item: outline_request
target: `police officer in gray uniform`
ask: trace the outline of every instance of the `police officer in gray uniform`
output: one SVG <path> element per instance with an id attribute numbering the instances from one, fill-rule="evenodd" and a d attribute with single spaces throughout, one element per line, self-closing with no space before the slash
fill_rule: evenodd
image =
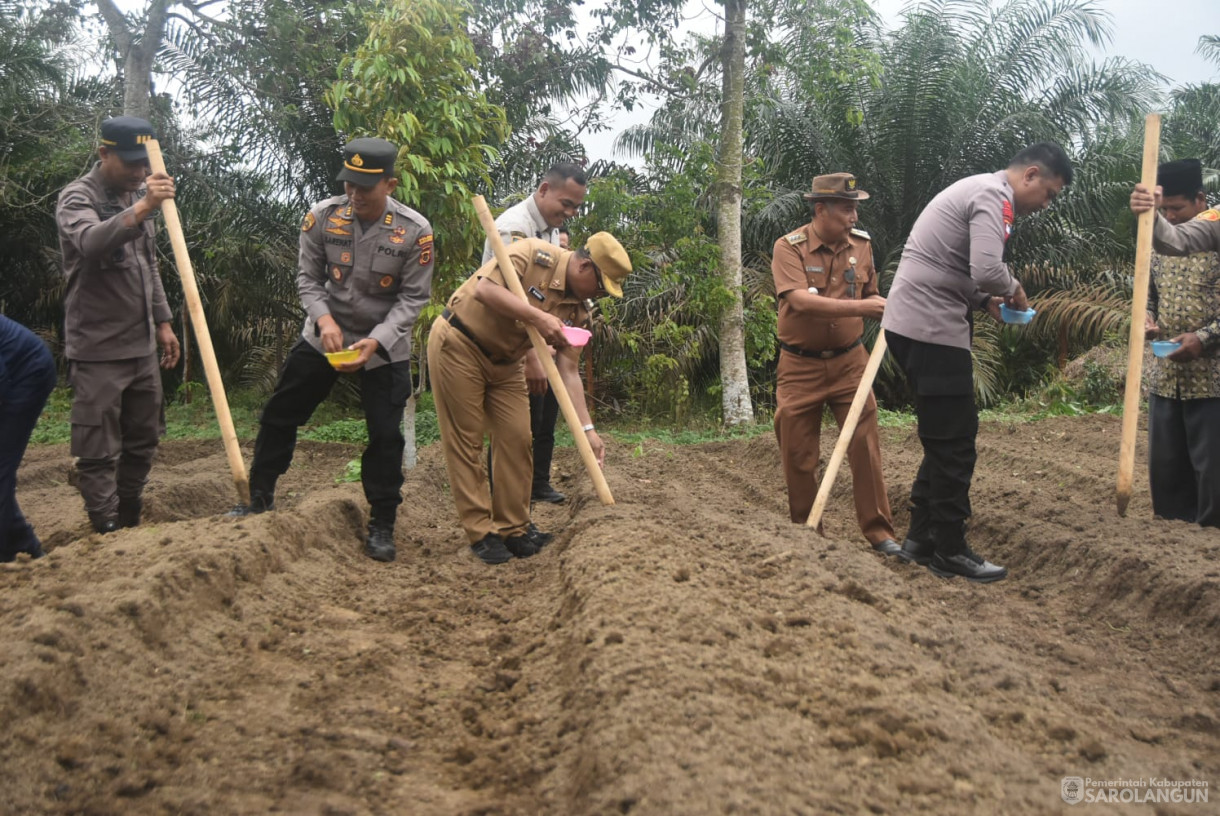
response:
<path id="1" fill-rule="evenodd" d="M 260 513 L 273 508 L 275 483 L 291 463 L 298 428 L 309 420 L 317 406 L 326 398 L 340 373 L 359 373 L 369 443 L 362 457 L 362 482 L 371 510 L 365 554 L 378 561 L 392 561 L 396 556 L 393 532 L 403 479 L 401 464 L 405 442 L 400 425 L 412 384 L 410 364 L 412 327 L 429 296 L 434 262 L 433 231 L 425 217 L 390 197 L 398 182 L 394 169 L 399 149 L 382 138 L 359 138 L 346 145 L 340 179 L 346 193 L 320 202 L 305 216 L 300 235 L 298 287 L 306 318 L 302 337 L 290 351 L 273 394 L 262 413 L 250 476 L 251 504 L 238 506 L 230 515 Z M 360 352 L 356 360 L 333 366 L 323 354 L 348 349 Z"/>
<path id="2" fill-rule="evenodd" d="M 172 316 L 157 268 L 154 217 L 163 201 L 174 197 L 174 180 L 164 173 L 150 174 L 145 143 L 155 136 L 150 122 L 122 115 L 102 122 L 99 160 L 88 174 L 66 186 L 59 196 L 56 213 L 65 279 L 65 349 L 74 396 L 71 412 L 71 453 L 77 457 L 78 485 L 92 526 L 99 534 L 138 525 L 142 508 L 142 494 L 164 425 L 161 378 L 158 369 L 158 346 L 161 368 L 171 368 L 178 363 L 181 348 L 170 323 Z"/>

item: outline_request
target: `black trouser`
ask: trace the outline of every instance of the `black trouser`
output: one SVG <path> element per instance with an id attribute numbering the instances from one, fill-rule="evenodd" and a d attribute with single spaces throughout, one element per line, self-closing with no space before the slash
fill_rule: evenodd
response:
<path id="1" fill-rule="evenodd" d="M 302 339 L 290 351 L 276 387 L 261 416 L 250 480 L 251 489 L 272 496 L 276 479 L 287 471 L 292 459 L 298 428 L 309 420 L 316 408 L 328 395 L 339 375 L 322 354 Z M 403 481 L 402 460 L 405 442 L 402 432 L 403 411 L 411 389 L 410 363 L 405 361 L 360 370 L 362 404 L 370 442 L 362 455 L 362 479 L 365 496 L 371 507 L 371 520 L 393 523 L 401 497 Z"/>
<path id="2" fill-rule="evenodd" d="M 907 537 L 920 541 L 933 540 L 939 553 L 953 555 L 965 549 L 964 524 L 971 514 L 969 492 L 977 456 L 975 444 L 978 428 L 978 414 L 973 394 L 972 363 L 970 350 L 913 340 L 886 330 L 886 337 L 889 348 L 914 390 L 918 432 L 924 454 L 911 490 L 911 523 Z"/>
<path id="3" fill-rule="evenodd" d="M 548 387 L 545 393 L 540 395 L 530 394 L 530 405 L 533 458 L 533 475 L 532 490 L 537 491 L 550 486 L 550 474 L 555 443 L 555 427 L 559 411 L 558 402 L 552 389 Z"/>
<path id="4" fill-rule="evenodd" d="M 21 511 L 16 498 L 17 471 L 38 418 L 56 382 L 56 369 L 52 355 L 43 341 L 24 327 L 0 314 L 0 561 L 12 561 L 18 552 L 36 552 L 40 544 L 32 528 Z"/>
<path id="5" fill-rule="evenodd" d="M 1187 399 L 1181 400 L 1149 394 L 1149 470 L 1151 494 L 1154 514 L 1163 518 L 1194 522 L 1202 526 L 1220 527 L 1220 398 Z"/>

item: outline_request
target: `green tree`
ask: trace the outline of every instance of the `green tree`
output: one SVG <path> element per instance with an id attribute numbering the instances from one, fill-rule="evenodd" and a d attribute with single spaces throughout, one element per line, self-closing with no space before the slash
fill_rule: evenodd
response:
<path id="1" fill-rule="evenodd" d="M 340 77 L 325 97 L 333 108 L 335 127 L 347 137 L 376 135 L 400 145 L 398 199 L 427 215 L 436 232 L 439 290 L 450 291 L 470 270 L 470 265 L 481 251 L 483 236 L 470 203 L 472 186 L 489 184 L 488 167 L 496 152 L 488 144 L 502 140 L 506 131 L 503 109 L 489 103 L 474 85 L 475 54 L 464 27 L 469 10 L 464 4 L 427 0 L 378 0 L 366 17 L 368 34 L 364 43 L 340 63 Z"/>

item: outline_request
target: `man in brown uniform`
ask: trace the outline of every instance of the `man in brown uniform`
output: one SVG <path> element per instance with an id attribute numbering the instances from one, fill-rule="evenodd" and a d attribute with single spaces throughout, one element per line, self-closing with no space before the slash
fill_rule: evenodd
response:
<path id="1" fill-rule="evenodd" d="M 529 302 L 523 301 L 507 288 L 502 272 L 494 260 L 484 265 L 455 291 L 442 315 L 433 324 L 428 341 L 428 361 L 433 380 L 433 392 L 452 492 L 461 522 L 476 556 L 486 563 L 497 564 L 536 553 L 548 538 L 530 525 L 529 502 L 533 473 L 528 399 L 523 360 L 531 345 L 525 326 L 531 324 L 556 351 L 556 363 L 598 462 L 604 461 L 604 447 L 587 413 L 579 371 L 580 350 L 569 345 L 562 327 L 587 323 L 586 297 L 622 296 L 621 282 L 631 271 L 630 258 L 616 239 L 605 231 L 591 236 L 583 250 L 567 251 L 536 237 L 515 242 L 506 249 Z M 484 431 L 491 431 L 495 490 L 492 497 L 480 462 Z"/>
<path id="2" fill-rule="evenodd" d="M 791 521 L 805 523 L 818 491 L 820 430 L 824 406 L 829 405 L 840 427 L 846 417 L 869 357 L 862 342 L 863 318 L 881 319 L 886 301 L 880 296 L 868 233 L 854 228 L 857 220 L 857 202 L 870 198 L 849 172 L 817 176 L 804 198 L 811 203 L 812 219 L 808 225 L 777 240 L 773 250 L 772 268 L 779 308 L 778 329 L 781 351 L 777 374 L 777 404 L 775 427 L 788 489 Z M 870 394 L 848 448 L 858 524 L 875 551 L 889 555 L 898 553 L 882 471 L 875 398 Z"/>
<path id="3" fill-rule="evenodd" d="M 142 493 L 164 425 L 157 347 L 161 347 L 160 367 L 171 368 L 177 364 L 181 350 L 170 323 L 172 316 L 157 269 L 154 217 L 163 201 L 174 197 L 174 181 L 164 173 L 150 174 L 145 143 L 155 135 L 151 125 L 141 118 L 119 116 L 102 122 L 98 163 L 84 176 L 65 187 L 59 198 L 56 213 L 66 285 L 65 306 L 65 349 L 74 396 L 71 414 L 71 453 L 78 458 L 79 489 L 94 530 L 103 533 L 138 525 L 142 506 Z"/>

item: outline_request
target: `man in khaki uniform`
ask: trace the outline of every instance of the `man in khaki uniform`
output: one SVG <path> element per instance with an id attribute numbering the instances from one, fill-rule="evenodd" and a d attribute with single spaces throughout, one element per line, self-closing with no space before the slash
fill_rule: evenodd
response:
<path id="1" fill-rule="evenodd" d="M 442 315 L 433 323 L 428 344 L 428 363 L 450 483 L 461 522 L 477 558 L 492 565 L 535 553 L 550 538 L 532 528 L 528 511 L 532 476 L 530 420 L 523 359 L 531 345 L 525 326 L 530 324 L 557 351 L 556 364 L 598 461 L 604 461 L 604 446 L 587 414 L 579 372 L 579 349 L 571 346 L 561 330 L 566 326 L 582 326 L 588 320 L 585 298 L 622 295 L 621 282 L 631 271 L 630 258 L 614 236 L 604 232 L 591 236 L 583 250 L 567 251 L 534 237 L 511 244 L 506 250 L 528 299 L 523 301 L 507 288 L 502 272 L 494 260 L 484 265 L 455 291 Z M 495 490 L 492 497 L 481 461 L 483 434 L 491 431 Z"/>
<path id="2" fill-rule="evenodd" d="M 881 319 L 886 301 L 880 296 L 868 233 L 854 228 L 857 220 L 857 202 L 870 198 L 849 172 L 815 177 L 811 193 L 803 195 L 812 208 L 812 220 L 800 229 L 778 239 L 773 250 L 772 268 L 779 308 L 778 329 L 781 351 L 778 365 L 775 428 L 788 489 L 790 517 L 794 523 L 806 522 L 817 494 L 820 434 L 824 406 L 829 405 L 840 427 L 845 419 L 869 358 L 862 341 L 864 318 Z M 848 448 L 858 524 L 875 551 L 889 555 L 898 553 L 882 471 L 875 398 L 870 394 Z"/>
<path id="3" fill-rule="evenodd" d="M 405 442 L 401 427 L 404 407 L 411 391 L 411 336 L 414 322 L 429 297 L 434 264 L 433 232 L 427 218 L 391 197 L 399 181 L 395 169 L 399 151 L 395 145 L 381 138 L 358 138 L 344 146 L 343 167 L 336 178 L 344 183 L 345 194 L 324 200 L 307 212 L 300 230 L 298 288 L 306 318 L 301 338 L 289 352 L 275 389 L 262 414 L 250 474 L 251 504 L 238 506 L 230 514 L 239 516 L 273 509 L 275 484 L 293 459 L 297 430 L 328 395 L 340 374 L 358 374 L 369 441 L 361 459 L 363 489 L 371 508 L 364 554 L 384 563 L 396 559 L 394 528 L 403 485 L 402 458 Z M 356 359 L 333 366 L 324 355 L 346 349 L 358 352 Z"/>
<path id="4" fill-rule="evenodd" d="M 569 247 L 564 241 L 568 233 L 564 223 L 576 215 L 587 194 L 587 179 L 581 166 L 569 162 L 560 162 L 547 171 L 535 192 L 502 213 L 495 222 L 502 241 L 507 245 L 531 237 L 543 239 L 564 249 Z M 551 390 L 542 364 L 531 347 L 525 357 L 525 374 L 529 393 L 534 471 L 531 500 L 561 504 L 567 498 L 550 484 L 554 442 L 554 432 L 559 410 L 556 397 Z M 490 241 L 485 241 L 482 263 L 486 264 L 493 259 Z M 489 462 L 489 471 L 495 471 Z"/>
<path id="5" fill-rule="evenodd" d="M 145 143 L 156 135 L 149 121 L 121 115 L 102 122 L 98 161 L 90 172 L 63 189 L 56 210 L 65 279 L 65 349 L 74 395 L 71 416 L 71 453 L 77 457 L 78 484 L 92 527 L 101 534 L 140 523 L 142 494 L 164 426 L 160 367 L 173 368 L 181 355 L 157 264 L 154 219 L 163 201 L 174 198 L 174 180 L 164 173 L 151 174 Z"/>

